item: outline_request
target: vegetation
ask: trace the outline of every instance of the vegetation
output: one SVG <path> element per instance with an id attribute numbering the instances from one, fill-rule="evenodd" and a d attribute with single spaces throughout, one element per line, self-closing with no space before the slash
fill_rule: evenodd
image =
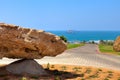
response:
<path id="1" fill-rule="evenodd" d="M 67 49 L 76 48 L 77 47 L 84 46 L 84 45 L 86 41 L 83 42 L 79 44 L 69 43 L 67 45 Z M 63 36 L 58 36 L 65 42 L 67 42 L 68 41 L 66 37 L 62 35 Z"/>
<path id="2" fill-rule="evenodd" d="M 25 77 L 23 77 L 19 80 L 27 80 L 27 78 Z"/>
<path id="3" fill-rule="evenodd" d="M 87 69 L 86 72 L 86 73 L 90 74 L 91 73 L 91 69 Z"/>
<path id="4" fill-rule="evenodd" d="M 78 72 L 80 72 L 80 68 L 79 67 L 75 67 L 74 66 L 73 71 Z"/>
<path id="5" fill-rule="evenodd" d="M 100 44 L 109 45 L 113 46 L 114 42 L 114 41 L 102 40 L 100 40 Z"/>
<path id="6" fill-rule="evenodd" d="M 103 44 L 99 44 L 99 50 L 104 53 L 110 53 L 120 55 L 120 52 L 116 52 L 113 50 L 113 46 L 111 45 Z"/>
<path id="7" fill-rule="evenodd" d="M 60 67 L 62 68 L 62 71 L 64 71 L 68 68 L 65 66 Z"/>
<path id="8" fill-rule="evenodd" d="M 67 49 L 75 48 L 78 47 L 86 45 L 84 43 L 76 44 L 69 43 L 68 45 L 67 43 Z"/>
<path id="9" fill-rule="evenodd" d="M 110 53 L 120 55 L 120 52 L 115 52 L 113 49 L 113 43 L 115 42 L 111 41 L 109 41 L 105 40 L 107 41 L 101 40 L 100 39 L 99 49 L 101 52 L 106 53 Z"/>
<path id="10" fill-rule="evenodd" d="M 61 80 L 59 76 L 57 76 L 56 75 L 55 80 Z"/>
<path id="11" fill-rule="evenodd" d="M 99 76 L 95 74 L 88 77 L 92 78 L 97 78 Z"/>
<path id="12" fill-rule="evenodd" d="M 57 71 L 56 71 L 57 75 L 55 74 L 54 79 L 55 80 L 64 80 L 68 79 L 68 80 L 72 78 L 75 80 L 99 80 L 97 79 L 102 80 L 119 80 L 120 76 L 119 78 L 120 74 L 120 72 L 118 72 L 120 71 L 116 72 L 113 70 L 100 68 L 86 67 L 82 66 L 84 67 L 80 66 L 78 66 L 74 65 L 72 66 L 68 65 L 53 65 L 55 66 L 54 70 L 56 70 L 59 70 Z M 71 76 L 70 73 L 73 73 Z M 116 74 L 118 75 L 113 75 Z M 56 72 L 55 71 L 54 72 L 54 73 Z M 67 72 L 69 73 L 66 73 Z"/>
<path id="13" fill-rule="evenodd" d="M 108 71 L 108 73 L 114 73 L 112 71 Z"/>
<path id="14" fill-rule="evenodd" d="M 30 77 L 33 79 L 39 79 L 39 76 L 34 76 L 36 75 Z"/>
<path id="15" fill-rule="evenodd" d="M 67 38 L 66 37 L 62 35 L 62 36 L 59 37 L 65 42 L 67 42 Z"/>

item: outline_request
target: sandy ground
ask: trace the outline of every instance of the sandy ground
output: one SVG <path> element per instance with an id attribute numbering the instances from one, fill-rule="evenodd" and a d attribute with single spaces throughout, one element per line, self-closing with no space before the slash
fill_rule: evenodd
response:
<path id="1" fill-rule="evenodd" d="M 83 76 L 78 76 L 70 78 L 72 79 L 69 78 L 64 80 L 120 80 L 120 71 L 114 70 L 103 68 L 87 67 L 89 66 L 85 67 L 87 66 L 80 66 L 76 65 L 78 66 L 74 65 L 58 65 L 60 64 L 55 65 L 57 64 L 53 65 L 51 63 L 50 68 L 50 70 L 53 70 L 66 71 L 71 73 L 80 74 L 80 75 L 83 74 Z M 43 65 L 44 68 L 48 67 L 46 66 L 48 65 Z"/>
<path id="2" fill-rule="evenodd" d="M 99 53 L 97 45 L 93 44 L 87 44 L 84 46 L 80 47 L 68 50 L 67 50 L 61 54 L 55 57 L 45 57 L 41 59 L 36 60 L 38 63 L 43 64 L 48 64 L 46 63 L 55 64 L 59 64 L 74 65 L 87 66 L 100 67 L 112 69 L 116 70 L 120 70 L 120 56 L 108 54 L 105 54 Z M 0 64 L 8 64 L 12 62 L 18 60 L 16 59 L 12 59 L 4 58 L 0 60 Z"/>

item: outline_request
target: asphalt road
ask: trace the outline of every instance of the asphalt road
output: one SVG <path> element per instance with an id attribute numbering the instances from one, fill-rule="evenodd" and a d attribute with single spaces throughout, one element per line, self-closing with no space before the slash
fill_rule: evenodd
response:
<path id="1" fill-rule="evenodd" d="M 101 67 L 113 69 L 120 70 L 120 56 L 108 54 L 104 54 L 99 52 L 98 50 L 98 46 L 94 44 L 87 44 L 84 46 L 72 49 L 67 50 L 63 53 L 55 57 L 44 57 L 44 58 L 40 60 L 36 60 L 40 63 L 44 63 L 59 64 L 64 64 L 77 65 L 88 66 Z"/>

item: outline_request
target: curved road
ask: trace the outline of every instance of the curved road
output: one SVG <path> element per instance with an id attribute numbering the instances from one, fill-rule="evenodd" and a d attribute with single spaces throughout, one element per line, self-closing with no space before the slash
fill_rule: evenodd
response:
<path id="1" fill-rule="evenodd" d="M 107 54 L 103 54 L 98 52 L 98 46 L 94 44 L 87 44 L 84 46 L 80 47 L 68 50 L 67 50 L 62 54 L 61 54 L 56 57 L 50 58 L 52 57 L 46 57 L 40 60 L 38 60 L 38 62 L 42 63 L 46 63 L 50 62 L 49 63 L 57 64 L 61 64 L 65 63 L 63 64 L 79 65 L 88 66 L 101 67 L 113 69 L 120 70 L 120 56 Z"/>
<path id="2" fill-rule="evenodd" d="M 45 57 L 41 59 L 35 60 L 39 62 L 37 63 L 44 64 L 48 64 L 46 63 L 55 64 L 64 64 L 75 65 L 88 66 L 101 67 L 113 69 L 118 70 L 120 70 L 120 56 L 107 54 L 103 54 L 98 52 L 98 46 L 94 44 L 87 44 L 84 46 L 72 49 L 67 50 L 63 53 L 55 57 Z M 0 64 L 7 64 L 16 60 L 11 59 L 3 58 L 5 59 L 0 60 Z"/>

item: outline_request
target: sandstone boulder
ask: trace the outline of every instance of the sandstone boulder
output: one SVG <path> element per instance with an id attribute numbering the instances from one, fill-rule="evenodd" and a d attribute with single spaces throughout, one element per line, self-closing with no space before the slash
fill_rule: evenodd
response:
<path id="1" fill-rule="evenodd" d="M 35 59 L 39 59 L 45 56 L 55 56 L 62 53 L 66 48 L 66 44 L 60 39 L 61 38 L 53 34 L 40 30 L 31 29 L 27 28 L 23 28 L 15 25 L 6 24 L 4 23 L 0 23 L 0 58 L 6 57 L 11 58 L 18 58 Z"/>
<path id="2" fill-rule="evenodd" d="M 120 52 L 120 36 L 118 36 L 114 43 L 113 48 L 114 50 Z"/>

